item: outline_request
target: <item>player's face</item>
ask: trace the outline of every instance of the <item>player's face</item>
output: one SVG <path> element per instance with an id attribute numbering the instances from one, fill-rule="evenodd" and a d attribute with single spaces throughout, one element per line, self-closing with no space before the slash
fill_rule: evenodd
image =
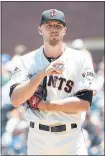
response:
<path id="1" fill-rule="evenodd" d="M 56 46 L 58 43 L 63 41 L 63 38 L 66 33 L 66 27 L 62 26 L 64 25 L 58 21 L 47 21 L 49 22 L 45 22 L 44 25 L 43 23 L 41 27 L 39 27 L 39 32 L 43 37 L 44 42 L 46 42 L 52 46 Z"/>

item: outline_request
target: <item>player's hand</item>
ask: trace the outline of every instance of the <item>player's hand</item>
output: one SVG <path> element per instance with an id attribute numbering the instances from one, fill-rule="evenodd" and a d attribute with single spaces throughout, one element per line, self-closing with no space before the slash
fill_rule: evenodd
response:
<path id="1" fill-rule="evenodd" d="M 48 110 L 49 102 L 44 100 L 41 100 L 38 105 L 38 109 L 43 110 Z"/>
<path id="2" fill-rule="evenodd" d="M 59 60 L 58 60 L 51 62 L 51 63 L 45 70 L 45 75 L 47 76 L 55 74 L 62 74 L 62 73 L 64 70 L 64 62 Z"/>

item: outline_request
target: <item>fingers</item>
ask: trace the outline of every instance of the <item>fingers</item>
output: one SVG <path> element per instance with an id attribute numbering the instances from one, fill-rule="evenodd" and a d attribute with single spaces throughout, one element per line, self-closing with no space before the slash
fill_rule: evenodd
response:
<path id="1" fill-rule="evenodd" d="M 40 110 L 47 110 L 48 104 L 48 102 L 43 100 L 39 102 L 38 107 Z"/>
<path id="2" fill-rule="evenodd" d="M 55 74 L 61 74 L 63 72 L 58 71 L 60 72 L 54 71 L 53 70 L 52 75 Z"/>
<path id="3" fill-rule="evenodd" d="M 57 61 L 53 61 L 51 64 L 54 66 L 60 64 L 58 65 L 63 65 L 64 63 L 64 62 L 60 60 L 55 60 Z"/>

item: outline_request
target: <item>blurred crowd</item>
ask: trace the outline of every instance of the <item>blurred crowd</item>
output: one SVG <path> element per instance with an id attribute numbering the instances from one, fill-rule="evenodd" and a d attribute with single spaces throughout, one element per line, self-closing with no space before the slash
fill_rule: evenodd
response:
<path id="1" fill-rule="evenodd" d="M 1 72 L 2 96 L 1 117 L 1 144 L 2 142 L 1 149 L 1 154 L 4 155 L 26 155 L 27 143 L 27 138 L 29 123 L 26 121 L 25 116 L 25 108 L 22 106 L 15 108 L 12 106 L 10 101 L 9 94 L 10 81 L 12 73 L 14 69 L 15 63 L 18 57 L 20 57 L 26 53 L 28 52 L 26 47 L 23 45 L 19 45 L 14 48 L 14 56 L 12 57 L 6 53 L 2 53 L 1 56 L 2 63 L 1 67 L 2 71 Z M 92 104 L 89 110 L 86 115 L 86 119 L 82 125 L 84 138 L 88 149 L 89 155 L 104 155 L 104 56 L 99 64 L 97 64 L 93 62 L 95 72 L 96 80 L 96 84 L 97 94 L 93 98 Z M 82 40 L 80 39 L 76 39 L 78 40 L 73 41 L 71 45 L 71 47 L 75 49 L 82 50 L 90 57 L 92 58 L 91 53 L 86 48 Z"/>

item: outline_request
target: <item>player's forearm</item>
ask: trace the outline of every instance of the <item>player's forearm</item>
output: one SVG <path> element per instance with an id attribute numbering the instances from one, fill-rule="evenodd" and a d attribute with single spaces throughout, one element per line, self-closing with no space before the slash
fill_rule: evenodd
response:
<path id="1" fill-rule="evenodd" d="M 16 86 L 16 87 L 13 91 L 12 95 L 11 96 L 11 100 L 12 104 L 16 107 L 27 101 L 34 93 L 39 85 L 42 81 L 44 77 L 44 70 L 40 72 L 34 76 L 29 80 L 25 81 L 25 82 Z"/>
<path id="2" fill-rule="evenodd" d="M 85 101 L 80 99 L 76 97 L 68 97 L 70 98 L 66 98 L 61 100 L 50 101 L 50 104 L 45 104 L 44 107 L 40 103 L 39 108 L 40 106 L 39 110 L 40 109 L 51 111 L 60 111 L 68 113 L 76 113 L 84 111 L 87 111 L 89 109 L 90 105 L 88 101 Z"/>
<path id="3" fill-rule="evenodd" d="M 87 111 L 89 109 L 90 105 L 88 101 L 85 101 L 80 99 L 76 97 L 68 97 L 70 98 L 66 98 L 61 100 L 51 101 L 49 107 L 52 107 L 48 109 L 52 109 L 56 111 L 60 111 L 70 113 L 77 113 L 83 111 Z"/>

